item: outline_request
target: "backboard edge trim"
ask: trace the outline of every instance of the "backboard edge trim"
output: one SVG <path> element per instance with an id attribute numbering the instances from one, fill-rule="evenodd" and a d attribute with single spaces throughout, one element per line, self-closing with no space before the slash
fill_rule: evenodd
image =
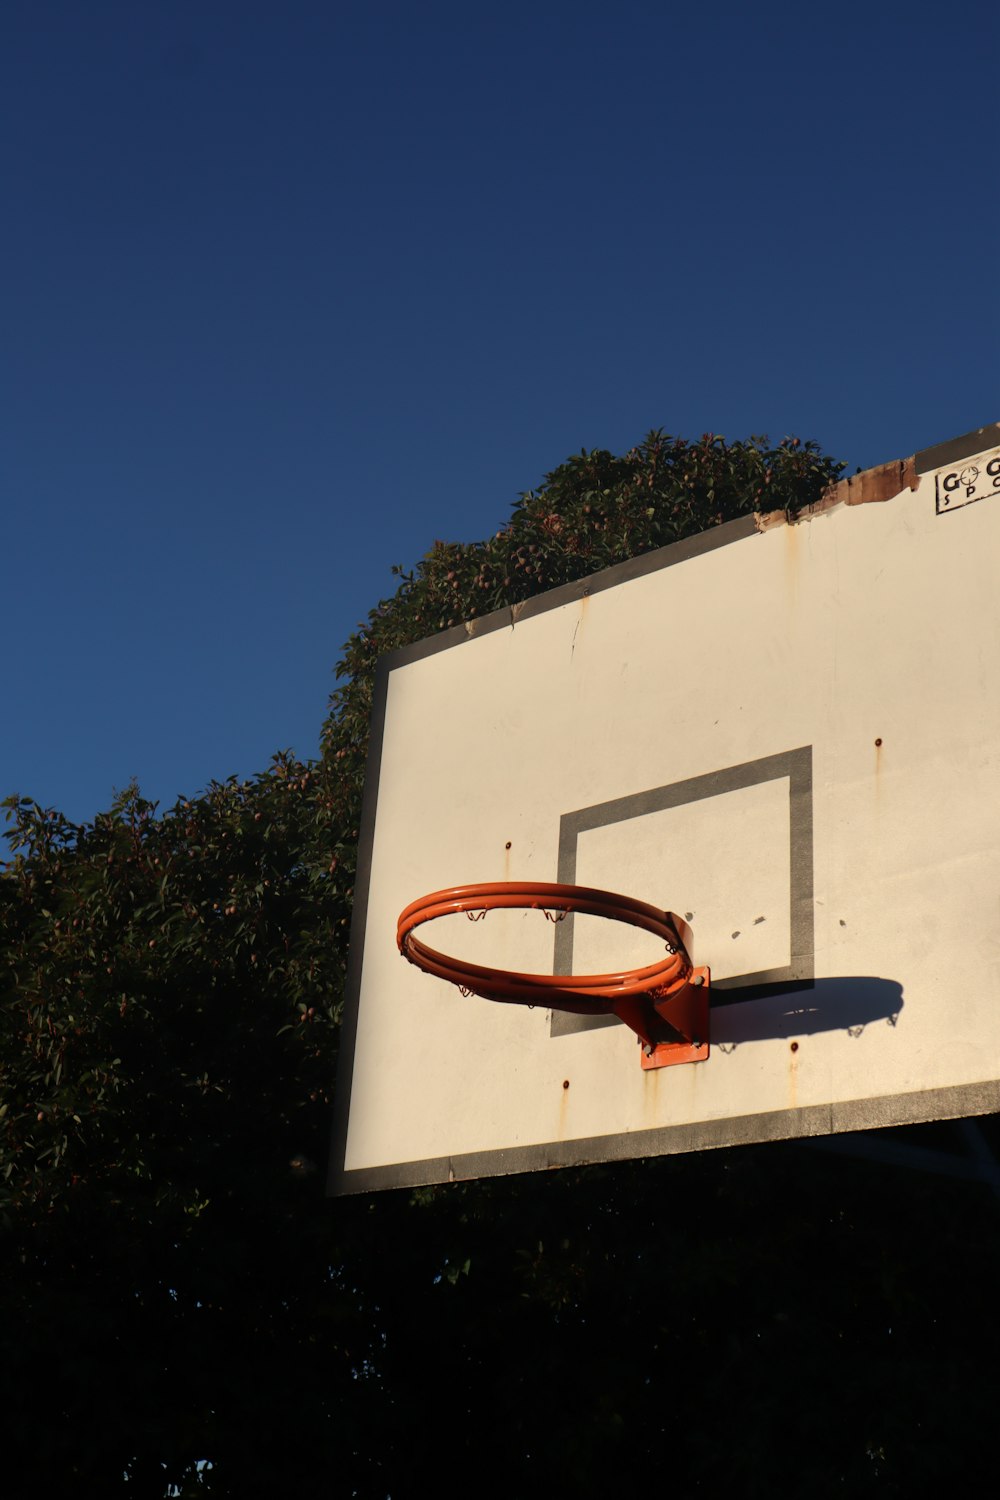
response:
<path id="1" fill-rule="evenodd" d="M 328 1193 L 338 1196 L 617 1161 L 819 1136 L 968 1117 L 1000 1111 L 1000 1079 L 880 1098 L 854 1100 L 628 1133 L 430 1159 L 387 1166 L 331 1172 Z"/>

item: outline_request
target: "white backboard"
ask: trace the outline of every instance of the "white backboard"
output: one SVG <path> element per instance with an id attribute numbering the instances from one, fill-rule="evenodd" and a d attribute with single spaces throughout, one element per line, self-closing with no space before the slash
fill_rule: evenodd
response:
<path id="1" fill-rule="evenodd" d="M 740 520 L 392 655 L 380 667 L 359 867 L 330 1190 L 357 1191 L 966 1115 L 997 1109 L 1000 1087 L 1000 448 L 976 452 L 960 439 L 898 467 L 910 483 L 877 503 L 843 503 L 864 488 L 854 481 L 805 520 Z M 685 915 L 694 934 L 692 958 L 712 970 L 711 1049 L 708 1061 L 643 1072 L 635 1035 L 622 1024 L 487 1002 L 419 972 L 395 948 L 396 917 L 417 896 L 452 885 L 505 879 L 573 882 L 622 892 Z M 663 945 L 633 929 L 578 916 L 553 926 L 540 913 L 516 911 L 471 924 L 459 915 L 423 930 L 436 948 L 518 971 L 585 973 L 655 961 Z"/>

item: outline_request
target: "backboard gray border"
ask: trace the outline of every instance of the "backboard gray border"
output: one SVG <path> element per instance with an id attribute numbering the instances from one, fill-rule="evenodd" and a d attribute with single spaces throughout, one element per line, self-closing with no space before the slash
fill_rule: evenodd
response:
<path id="1" fill-rule="evenodd" d="M 335 1196 L 397 1188 L 411 1188 L 550 1169 L 574 1167 L 723 1148 L 963 1118 L 1000 1111 L 1000 1081 L 985 1082 L 893 1096 L 885 1099 L 866 1099 L 633 1132 L 622 1136 L 606 1136 L 424 1160 L 385 1167 L 346 1171 L 339 1167 L 331 1170 L 328 1192 Z"/>
<path id="2" fill-rule="evenodd" d="M 583 833 L 786 777 L 789 783 L 789 843 L 788 847 L 790 946 L 788 965 L 713 981 L 713 1001 L 716 1005 L 724 994 L 730 1001 L 750 1000 L 770 986 L 810 988 L 813 982 L 815 953 L 814 920 L 812 746 L 804 746 L 565 813 L 560 820 L 557 881 L 575 885 L 579 836 Z M 552 1038 L 619 1023 L 614 1016 L 589 1017 L 554 1010 L 551 1021 Z M 554 974 L 573 973 L 573 918 L 572 914 L 554 928 Z"/>
<path id="3" fill-rule="evenodd" d="M 1000 423 L 994 423 L 920 451 L 914 455 L 913 463 L 915 472 L 920 475 L 949 466 L 969 457 L 984 453 L 1000 445 Z"/>

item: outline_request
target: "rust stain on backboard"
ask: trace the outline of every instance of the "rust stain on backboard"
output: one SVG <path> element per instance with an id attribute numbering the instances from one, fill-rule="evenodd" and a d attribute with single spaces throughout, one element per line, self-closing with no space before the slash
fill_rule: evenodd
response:
<path id="1" fill-rule="evenodd" d="M 913 456 L 906 459 L 892 461 L 858 473 L 841 480 L 827 488 L 818 501 L 794 513 L 783 510 L 761 513 L 755 518 L 758 531 L 767 531 L 778 525 L 790 525 L 810 519 L 842 504 L 853 505 L 885 502 L 901 494 L 904 489 L 918 490 L 921 476 L 916 471 L 915 460 Z"/>
<path id="2" fill-rule="evenodd" d="M 792 1042 L 790 1048 L 788 1070 L 788 1107 L 793 1110 L 798 1107 L 798 1054 L 799 1046 L 797 1042 Z"/>
<path id="3" fill-rule="evenodd" d="M 848 505 L 887 501 L 899 495 L 905 487 L 914 492 L 919 486 L 920 478 L 916 473 L 914 457 L 877 466 L 838 482 L 832 489 Z"/>
<path id="4" fill-rule="evenodd" d="M 794 611 L 798 602 L 799 560 L 799 536 L 794 527 L 788 526 L 785 531 L 785 545 L 784 549 L 785 577 L 790 608 Z"/>
<path id="5" fill-rule="evenodd" d="M 565 1140 L 567 1133 L 567 1121 L 568 1093 L 564 1087 L 560 1087 L 559 1093 L 558 1116 L 556 1130 L 556 1139 L 560 1141 Z"/>
<path id="6" fill-rule="evenodd" d="M 646 1128 L 655 1128 L 660 1122 L 659 1086 L 660 1072 L 656 1070 L 650 1070 L 642 1072 L 643 1086 L 643 1108 L 644 1124 Z"/>

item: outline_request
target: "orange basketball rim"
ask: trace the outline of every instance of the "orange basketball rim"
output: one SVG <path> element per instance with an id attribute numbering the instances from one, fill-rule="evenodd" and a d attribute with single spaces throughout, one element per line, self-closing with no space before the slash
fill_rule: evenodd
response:
<path id="1" fill-rule="evenodd" d="M 707 968 L 693 966 L 685 945 L 686 924 L 675 914 L 625 895 L 588 887 L 546 882 L 498 882 L 457 886 L 431 893 L 407 905 L 397 921 L 397 946 L 404 957 L 425 972 L 455 985 L 464 993 L 497 1002 L 546 1007 L 586 1015 L 615 1015 L 636 1033 L 642 1045 L 641 1057 L 643 1069 L 704 1060 L 709 1055 L 708 1021 L 710 974 Z M 533 909 L 556 923 L 572 912 L 618 921 L 647 931 L 664 940 L 667 956 L 654 964 L 621 972 L 575 976 L 513 972 L 454 958 L 427 945 L 414 931 L 423 924 L 445 916 L 464 912 L 474 921 L 497 909 Z"/>

